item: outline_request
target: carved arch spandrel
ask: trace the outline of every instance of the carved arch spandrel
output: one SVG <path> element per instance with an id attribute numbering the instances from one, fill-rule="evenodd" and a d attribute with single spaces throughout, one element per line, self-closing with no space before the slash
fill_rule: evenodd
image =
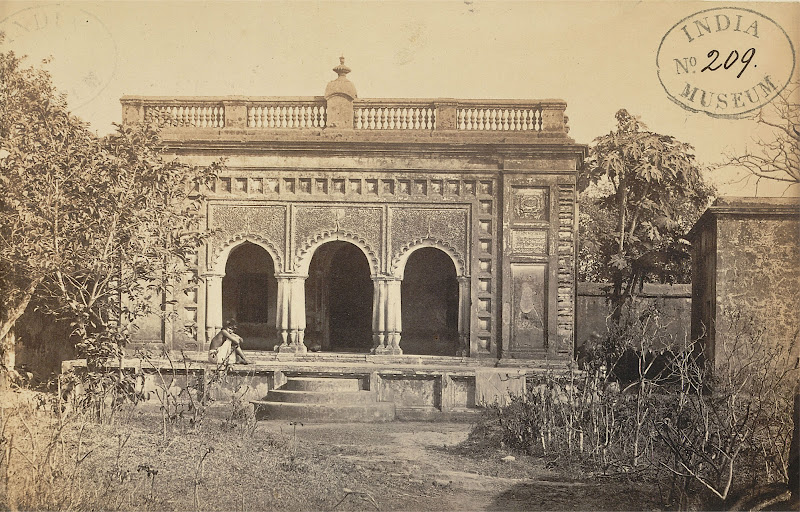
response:
<path id="1" fill-rule="evenodd" d="M 276 271 L 282 271 L 285 266 L 284 248 L 286 243 L 286 225 L 287 205 L 221 204 L 209 204 L 208 217 L 212 237 L 207 242 L 207 270 L 224 273 L 224 266 L 228 255 L 233 247 L 245 241 L 249 241 L 264 248 L 272 257 Z"/>
<path id="2" fill-rule="evenodd" d="M 433 238 L 425 237 L 409 242 L 400 248 L 392 259 L 390 269 L 392 276 L 402 280 L 404 278 L 404 274 L 407 261 L 411 254 L 417 250 L 423 248 L 435 248 L 440 250 L 447 254 L 453 262 L 456 271 L 456 275 L 460 277 L 468 275 L 466 262 L 464 256 L 447 242 Z"/>
<path id="3" fill-rule="evenodd" d="M 389 213 L 390 228 L 389 232 L 391 255 L 389 270 L 395 277 L 403 276 L 405 261 L 412 251 L 421 247 L 432 247 L 437 248 L 448 254 L 454 262 L 459 277 L 469 275 L 469 231 L 470 231 L 468 206 L 450 207 L 431 207 L 427 205 L 390 206 Z"/>
<path id="4" fill-rule="evenodd" d="M 371 275 L 375 276 L 380 273 L 380 260 L 378 254 L 370 245 L 365 238 L 353 233 L 344 231 L 323 231 L 305 240 L 297 249 L 294 259 L 294 263 L 295 271 L 307 276 L 312 257 L 317 248 L 326 243 L 334 241 L 342 241 L 351 243 L 359 248 L 364 254 L 367 259 L 370 269 Z"/>
<path id="5" fill-rule="evenodd" d="M 275 273 L 283 272 L 283 261 L 280 255 L 280 250 L 269 240 L 257 234 L 239 234 L 220 242 L 217 239 L 212 247 L 211 256 L 208 267 L 212 272 L 220 274 L 224 274 L 228 258 L 233 249 L 240 246 L 245 243 L 249 242 L 262 248 L 269 254 L 273 261 Z"/>

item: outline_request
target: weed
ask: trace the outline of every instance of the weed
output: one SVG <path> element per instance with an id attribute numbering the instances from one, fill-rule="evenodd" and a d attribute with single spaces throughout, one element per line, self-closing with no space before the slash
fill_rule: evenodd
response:
<path id="1" fill-rule="evenodd" d="M 482 425 L 473 432 L 473 438 L 495 439 L 512 448 L 544 457 L 550 461 L 613 472 L 637 472 L 655 483 L 667 472 L 670 491 L 664 495 L 664 504 L 687 508 L 697 485 L 724 504 L 730 500 L 735 485 L 750 487 L 788 480 L 788 455 L 791 432 L 791 397 L 798 369 L 787 357 L 792 352 L 764 338 L 764 331 L 755 320 L 729 313 L 730 335 L 717 340 L 716 355 L 705 359 L 700 341 L 687 341 L 680 347 L 673 342 L 665 349 L 656 313 L 648 309 L 627 318 L 628 325 L 617 328 L 580 373 L 571 368 L 559 374 L 550 372 L 530 379 L 527 396 L 513 398 L 509 405 L 492 407 Z M 656 353 L 652 349 L 660 344 L 662 349 Z"/>
<path id="2" fill-rule="evenodd" d="M 213 446 L 207 446 L 198 461 L 194 475 L 193 484 L 193 494 L 195 510 L 200 510 L 199 487 L 203 480 L 204 476 L 203 474 L 204 470 L 204 462 L 208 455 L 214 452 Z"/>

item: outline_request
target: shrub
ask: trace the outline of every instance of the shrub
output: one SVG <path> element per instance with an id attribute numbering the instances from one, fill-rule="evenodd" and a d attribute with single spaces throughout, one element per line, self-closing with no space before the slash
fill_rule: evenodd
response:
<path id="1" fill-rule="evenodd" d="M 735 496 L 734 489 L 787 481 L 792 420 L 792 397 L 798 374 L 797 363 L 788 360 L 793 348 L 765 339 L 765 329 L 754 319 L 729 312 L 730 335 L 717 338 L 715 359 L 705 361 L 699 341 L 687 341 L 680 347 L 673 345 L 657 352 L 652 349 L 659 336 L 658 319 L 651 310 L 628 317 L 627 323 L 612 331 L 600 349 L 585 351 L 599 358 L 587 362 L 585 371 L 566 369 L 558 375 L 552 372 L 530 378 L 526 396 L 513 398 L 507 407 L 491 406 L 483 424 L 475 430 L 484 433 L 496 430 L 501 443 L 516 450 L 593 469 L 628 471 L 636 467 L 654 480 L 668 474 L 672 491 L 666 501 L 686 508 L 696 487 L 725 505 Z"/>

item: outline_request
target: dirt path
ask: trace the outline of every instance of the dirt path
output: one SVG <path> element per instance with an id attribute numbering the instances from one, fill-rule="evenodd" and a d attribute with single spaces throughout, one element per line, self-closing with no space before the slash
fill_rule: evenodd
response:
<path id="1" fill-rule="evenodd" d="M 438 491 L 441 510 L 490 510 L 496 497 L 528 479 L 504 476 L 480 475 L 476 466 L 470 471 L 465 468 L 463 457 L 454 455 L 447 450 L 466 440 L 472 425 L 466 424 L 434 423 L 392 423 L 380 425 L 347 424 L 307 425 L 299 436 L 302 440 L 311 441 L 325 439 L 335 447 L 355 449 L 356 453 L 345 453 L 340 456 L 356 465 L 385 470 L 396 476 L 399 482 L 420 486 L 424 489 Z"/>
<path id="2" fill-rule="evenodd" d="M 297 435 L 298 442 L 315 444 L 320 451 L 336 451 L 339 457 L 358 470 L 388 474 L 396 480 L 396 493 L 406 496 L 405 510 L 634 510 L 651 509 L 656 506 L 651 497 L 633 488 L 621 489 L 618 481 L 613 484 L 583 480 L 551 471 L 543 467 L 538 459 L 523 456 L 504 462 L 505 453 L 488 454 L 484 459 L 464 456 L 455 447 L 467 438 L 472 425 L 451 423 L 389 423 L 385 424 L 323 424 L 298 426 Z M 351 490 L 370 493 L 368 480 L 354 482 Z M 286 433 L 286 423 L 269 423 L 264 427 Z"/>

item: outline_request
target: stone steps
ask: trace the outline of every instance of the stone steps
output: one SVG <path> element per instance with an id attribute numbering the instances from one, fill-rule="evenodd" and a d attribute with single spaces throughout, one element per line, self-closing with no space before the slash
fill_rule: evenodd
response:
<path id="1" fill-rule="evenodd" d="M 341 403 L 331 404 L 309 403 L 287 403 L 264 401 L 252 401 L 255 408 L 256 420 L 270 420 L 274 419 L 311 422 L 346 422 L 361 423 L 394 421 L 396 415 L 395 406 L 392 402 L 378 402 L 359 404 L 347 404 Z"/>
<path id="2" fill-rule="evenodd" d="M 390 402 L 377 402 L 377 392 L 361 389 L 361 379 L 338 377 L 291 377 L 281 388 L 269 391 L 264 399 L 252 401 L 257 419 L 275 419 L 312 422 L 382 422 L 395 420 L 396 415 L 395 404 Z"/>
<path id="3" fill-rule="evenodd" d="M 337 393 L 356 392 L 361 390 L 360 380 L 356 378 L 316 377 L 292 377 L 287 380 L 285 385 L 280 388 L 281 390 L 294 391 L 321 392 Z"/>
<path id="4" fill-rule="evenodd" d="M 377 393 L 370 391 L 353 391 L 341 392 L 309 391 L 289 390 L 283 388 L 269 391 L 268 397 L 270 401 L 285 403 L 334 403 L 349 404 L 377 402 Z"/>

